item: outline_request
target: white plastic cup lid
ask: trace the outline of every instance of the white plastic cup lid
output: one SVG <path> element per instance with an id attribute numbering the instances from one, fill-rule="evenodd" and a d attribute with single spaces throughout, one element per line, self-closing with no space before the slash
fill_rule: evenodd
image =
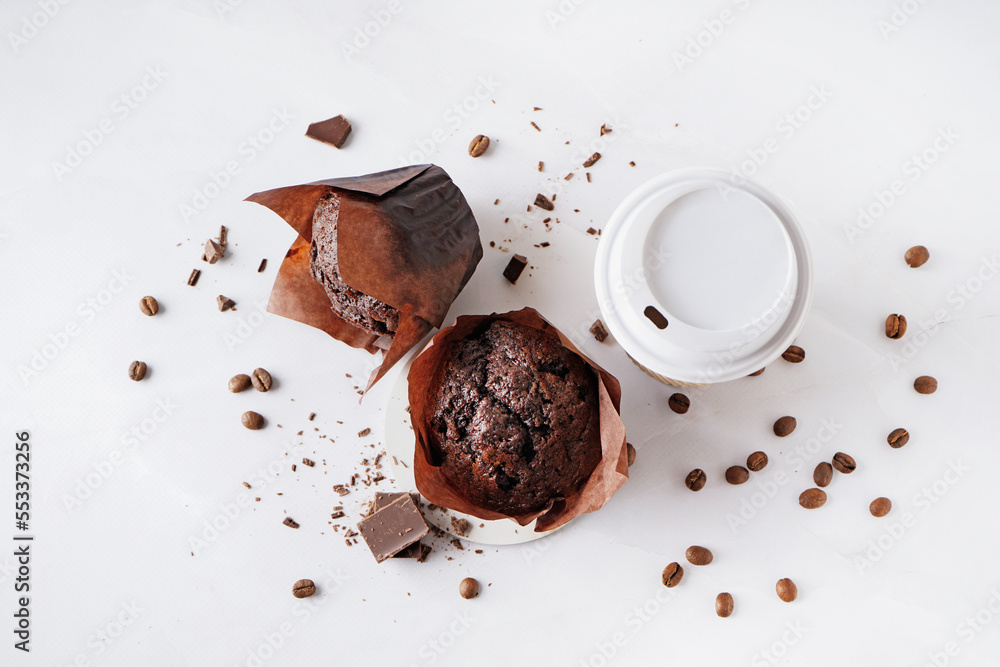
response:
<path id="1" fill-rule="evenodd" d="M 608 330 L 635 361 L 655 374 L 683 383 L 713 383 L 744 377 L 773 361 L 790 345 L 804 323 L 812 299 L 813 273 L 808 246 L 800 225 L 783 201 L 759 185 L 717 170 L 691 169 L 665 173 L 636 188 L 618 207 L 603 230 L 595 264 L 595 283 L 599 305 Z"/>

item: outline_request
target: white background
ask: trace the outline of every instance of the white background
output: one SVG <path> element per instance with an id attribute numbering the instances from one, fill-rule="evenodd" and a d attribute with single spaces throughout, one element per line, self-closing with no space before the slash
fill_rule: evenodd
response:
<path id="1" fill-rule="evenodd" d="M 996 175 L 1000 6 L 992 2 L 791 2 L 507 2 L 488 9 L 462 2 L 351 2 L 44 2 L 8 0 L 0 10 L 4 103 L 0 109 L 0 275 L 2 279 L 0 542 L 13 535 L 13 433 L 28 430 L 32 445 L 32 653 L 13 650 L 14 547 L 0 546 L 0 663 L 7 665 L 515 665 L 995 665 L 1000 659 L 1000 567 L 997 508 L 998 293 Z M 439 547 L 426 563 L 376 563 L 363 545 L 348 548 L 326 522 L 339 497 L 331 490 L 379 448 L 391 377 L 358 405 L 354 386 L 372 359 L 298 323 L 258 313 L 293 233 L 269 211 L 240 200 L 262 189 L 428 161 L 442 165 L 462 187 L 478 218 L 484 240 L 527 255 L 535 267 L 512 288 L 499 275 L 509 255 L 491 247 L 451 315 L 535 306 L 623 381 L 623 417 L 639 455 L 629 482 L 604 509 L 535 544 L 472 552 Z M 798 342 L 808 352 L 804 364 L 773 363 L 762 376 L 689 392 L 691 411 L 679 417 L 665 407 L 672 390 L 639 373 L 613 341 L 598 345 L 585 331 L 595 317 L 591 265 L 597 243 L 591 235 L 632 188 L 662 171 L 693 165 L 743 171 L 783 196 L 800 216 L 812 246 L 818 279 L 814 307 Z M 795 502 L 816 464 L 838 451 L 855 455 L 858 470 L 833 480 L 825 508 L 808 513 Z M 693 571 L 670 593 L 660 585 L 660 571 L 694 543 L 712 548 L 716 562 Z M 342 151 L 303 137 L 307 124 L 340 113 L 354 121 L 354 133 Z M 226 380 L 259 365 L 272 371 L 277 384 L 269 394 L 229 394 Z M 742 487 L 725 485 L 721 473 L 757 448 L 769 453 L 771 464 Z M 228 256 L 213 267 L 199 261 L 201 246 L 222 224 L 231 228 Z M 553 232 L 524 206 L 553 184 L 560 187 Z M 316 580 L 322 591 L 305 605 L 290 595 L 291 584 L 303 576 Z M 883 336 L 884 317 L 905 313 L 910 330 L 901 342 Z M 920 242 L 932 250 L 926 267 L 907 269 L 902 252 Z M 786 575 L 799 584 L 798 602 L 779 602 L 773 583 Z M 784 441 L 770 434 L 775 417 L 796 415 L 799 429 Z M 487 156 L 473 161 L 465 148 L 478 132 L 495 139 Z M 707 470 L 709 486 L 693 495 L 682 482 L 693 466 Z M 714 616 L 714 597 L 730 590 L 737 609 L 728 620 Z M 458 582 L 472 574 L 485 588 L 473 602 L 458 597 Z M 238 419 L 249 408 L 266 415 L 267 430 L 247 432 Z M 923 373 L 941 381 L 935 396 L 918 396 L 910 386 Z M 891 451 L 884 438 L 897 425 L 911 430 L 910 445 Z M 871 518 L 867 504 L 882 494 L 895 502 L 888 518 Z M 150 364 L 147 380 L 133 384 L 125 372 L 134 358 Z M 281 472 L 247 492 L 241 484 L 270 464 Z M 578 164 L 595 149 L 604 155 L 586 184 Z M 159 298 L 161 313 L 146 319 L 137 308 L 145 293 Z M 367 495 L 357 491 L 343 500 L 352 522 Z M 227 518 L 243 492 L 262 500 Z M 215 296 L 235 298 L 238 311 L 218 313 Z M 184 284 L 195 266 L 204 270 L 197 288 Z M 302 525 L 296 532 L 280 525 L 286 513 Z M 322 463 L 289 471 L 305 455 Z M 874 215 L 858 226 L 859 208 Z"/>

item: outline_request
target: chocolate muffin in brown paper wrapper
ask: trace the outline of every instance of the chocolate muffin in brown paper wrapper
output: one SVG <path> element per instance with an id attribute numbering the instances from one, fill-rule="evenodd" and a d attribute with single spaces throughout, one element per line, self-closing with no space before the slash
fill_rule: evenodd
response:
<path id="1" fill-rule="evenodd" d="M 379 367 L 371 374 L 366 391 L 433 329 L 441 326 L 450 306 L 471 277 L 483 253 L 477 222 L 463 194 L 443 169 L 426 163 L 357 177 L 338 178 L 259 192 L 246 199 L 273 210 L 299 234 L 282 262 L 269 299 L 267 311 L 316 327 L 353 347 L 384 353 Z"/>
<path id="2" fill-rule="evenodd" d="M 621 385 L 613 376 L 585 356 L 557 329 L 531 307 L 502 314 L 458 317 L 453 325 L 440 331 L 413 362 L 408 377 L 408 393 L 412 426 L 415 434 L 414 475 L 418 491 L 431 503 L 487 520 L 512 519 L 524 527 L 537 519 L 534 531 L 543 532 L 560 527 L 580 514 L 599 510 L 628 479 L 627 449 L 625 428 L 620 416 Z M 572 360 L 577 378 L 579 368 L 591 369 L 596 380 L 596 409 L 598 413 L 595 437 L 599 440 L 599 458 L 590 473 L 575 487 L 548 498 L 544 505 L 531 511 L 500 511 L 496 503 L 484 501 L 479 487 L 469 485 L 468 479 L 456 478 L 455 473 L 454 445 L 445 450 L 443 440 L 452 436 L 439 432 L 434 423 L 439 392 L 464 392 L 478 402 L 468 427 L 481 447 L 470 455 L 469 464 L 481 471 L 495 465 L 506 451 L 522 451 L 527 447 L 535 457 L 535 450 L 516 435 L 507 438 L 492 429 L 493 414 L 504 414 L 503 420 L 516 422 L 525 418 L 506 405 L 500 405 L 497 413 L 490 413 L 481 398 L 489 393 L 485 386 L 491 378 L 478 378 L 465 388 L 452 386 L 456 376 L 448 365 L 461 362 L 471 341 L 478 341 L 498 330 L 514 330 L 519 326 L 536 330 L 546 338 L 531 333 L 531 341 L 546 343 L 541 349 L 557 350 L 557 354 L 548 355 L 560 366 L 555 375 L 567 376 L 565 360 Z M 577 443 L 558 442 L 552 450 L 559 457 L 562 451 L 572 452 Z M 546 404 L 554 394 L 539 391 L 538 400 Z M 536 424 L 545 434 L 554 422 Z M 550 361 L 544 358 L 537 366 L 542 369 Z M 473 373 L 481 373 L 484 366 L 478 366 Z M 557 346 L 548 345 L 547 338 L 551 338 Z M 561 470 L 565 464 L 564 458 L 557 467 Z M 572 433 L 590 432 L 577 429 Z M 534 394 L 537 387 L 526 392 Z"/>

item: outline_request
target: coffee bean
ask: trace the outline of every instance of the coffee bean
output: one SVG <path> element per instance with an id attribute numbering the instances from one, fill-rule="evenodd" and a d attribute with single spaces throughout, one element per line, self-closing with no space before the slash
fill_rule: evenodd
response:
<path id="1" fill-rule="evenodd" d="M 797 423 L 795 418 L 790 416 L 783 416 L 776 421 L 773 426 L 773 431 L 776 436 L 781 437 L 785 437 L 792 433 L 795 430 Z"/>
<path id="2" fill-rule="evenodd" d="M 262 368 L 256 368 L 253 372 L 250 379 L 254 389 L 260 392 L 266 392 L 272 387 L 272 378 L 268 371 Z"/>
<path id="3" fill-rule="evenodd" d="M 140 309 L 143 314 L 147 316 L 155 316 L 158 312 L 158 302 L 153 296 L 144 296 L 140 302 Z"/>
<path id="4" fill-rule="evenodd" d="M 479 135 L 475 136 L 469 145 L 468 150 L 469 155 L 474 158 L 478 158 L 484 154 L 490 145 L 490 139 L 484 135 Z"/>
<path id="5" fill-rule="evenodd" d="M 662 571 L 662 581 L 663 585 L 669 588 L 673 588 L 679 584 L 683 576 L 683 568 L 676 562 L 672 562 Z"/>
<path id="6" fill-rule="evenodd" d="M 757 451 L 750 454 L 747 459 L 747 467 L 750 471 L 757 472 L 763 469 L 768 463 L 768 458 L 765 452 Z"/>
<path id="7" fill-rule="evenodd" d="M 918 393 L 927 395 L 928 394 L 933 394 L 937 389 L 937 380 L 930 376 L 919 376 L 914 382 L 914 388 Z"/>
<path id="8" fill-rule="evenodd" d="M 907 322 L 905 316 L 898 314 L 892 314 L 887 317 L 885 324 L 885 334 L 888 338 L 896 340 L 902 338 L 906 331 L 907 327 Z"/>
<path id="9" fill-rule="evenodd" d="M 688 397 L 681 393 L 675 393 L 668 398 L 668 405 L 671 410 L 678 414 L 685 414 L 689 409 L 690 405 L 690 401 Z"/>
<path id="10" fill-rule="evenodd" d="M 804 349 L 798 346 L 792 345 L 787 348 L 785 352 L 781 355 L 784 360 L 793 363 L 801 363 L 805 357 L 805 353 Z"/>
<path id="11" fill-rule="evenodd" d="M 711 551 L 706 548 L 699 546 L 691 546 L 686 551 L 686 559 L 692 564 L 698 566 L 704 566 L 710 564 L 713 560 L 713 555 Z"/>
<path id="12" fill-rule="evenodd" d="M 909 439 L 909 432 L 904 428 L 896 428 L 887 436 L 887 441 L 890 446 L 895 449 L 901 448 L 907 444 Z"/>
<path id="13" fill-rule="evenodd" d="M 799 504 L 806 509 L 815 509 L 821 507 L 826 503 L 827 495 L 823 490 L 816 488 L 811 488 L 801 493 L 799 497 Z"/>
<path id="14" fill-rule="evenodd" d="M 719 593 L 716 599 L 716 612 L 719 617 L 726 618 L 730 616 L 733 612 L 734 606 L 734 601 L 732 595 L 727 592 Z"/>
<path id="15" fill-rule="evenodd" d="M 234 376 L 229 380 L 228 387 L 232 393 L 239 393 L 251 387 L 251 378 L 245 374 L 239 374 Z"/>
<path id="16" fill-rule="evenodd" d="M 685 485 L 692 491 L 696 492 L 701 490 L 705 485 L 707 481 L 706 473 L 700 469 L 694 469 L 685 477 Z"/>
<path id="17" fill-rule="evenodd" d="M 636 456 L 636 451 L 634 447 L 631 443 L 627 443 L 627 463 L 630 468 L 633 464 Z"/>
<path id="18" fill-rule="evenodd" d="M 795 584 L 791 579 L 783 578 L 776 583 L 776 591 L 779 598 L 786 603 L 794 601 L 797 597 L 797 588 Z"/>
<path id="19" fill-rule="evenodd" d="M 477 580 L 473 578 L 465 578 L 460 583 L 459 591 L 461 596 L 466 599 L 471 599 L 477 597 L 479 593 L 479 584 Z"/>
<path id="20" fill-rule="evenodd" d="M 316 590 L 314 582 L 308 579 L 300 579 L 293 586 L 293 596 L 297 598 L 307 598 L 312 596 Z"/>
<path id="21" fill-rule="evenodd" d="M 880 497 L 872 501 L 870 505 L 870 512 L 874 517 L 879 518 L 886 516 L 891 511 L 892 503 L 888 498 Z"/>
<path id="22" fill-rule="evenodd" d="M 754 377 L 762 375 L 765 371 L 766 367 L 765 367 L 748 375 L 748 377 Z"/>
<path id="23" fill-rule="evenodd" d="M 747 469 L 742 466 L 732 466 L 726 470 L 725 475 L 726 481 L 734 485 L 739 485 L 745 483 L 749 478 L 749 473 Z"/>
<path id="24" fill-rule="evenodd" d="M 916 268 L 921 266 L 927 262 L 929 258 L 929 252 L 927 248 L 921 245 L 920 245 L 909 248 L 905 253 L 904 260 L 911 268 Z"/>
<path id="25" fill-rule="evenodd" d="M 264 418 L 259 413 L 252 411 L 248 411 L 243 414 L 241 419 L 243 424 L 247 429 L 254 430 L 258 430 L 264 427 Z"/>
<path id="26" fill-rule="evenodd" d="M 814 483 L 819 487 L 824 487 L 828 486 L 832 479 L 833 467 L 829 462 L 821 462 L 816 467 L 813 474 Z"/>
<path id="27" fill-rule="evenodd" d="M 134 381 L 140 381 L 145 377 L 147 370 L 147 363 L 140 361 L 132 361 L 129 367 L 129 377 Z"/>
<path id="28" fill-rule="evenodd" d="M 856 463 L 853 457 L 842 452 L 839 452 L 834 455 L 832 462 L 832 467 L 839 472 L 845 474 L 851 474 L 856 468 Z"/>

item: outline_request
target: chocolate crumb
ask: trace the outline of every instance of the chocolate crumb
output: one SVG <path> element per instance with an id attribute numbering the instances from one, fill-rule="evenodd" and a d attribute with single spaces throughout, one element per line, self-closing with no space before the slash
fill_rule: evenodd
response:
<path id="1" fill-rule="evenodd" d="M 540 132 L 541 131 L 539 126 L 533 121 L 531 121 L 530 124 L 533 128 Z"/>
<path id="2" fill-rule="evenodd" d="M 515 284 L 519 278 L 527 264 L 527 260 L 525 256 L 515 254 L 510 260 L 503 272 L 503 275 L 511 284 Z"/>
<path id="3" fill-rule="evenodd" d="M 604 327 L 601 321 L 598 318 L 594 323 L 589 330 L 596 340 L 603 343 L 607 338 L 609 334 Z"/>
<path id="4" fill-rule="evenodd" d="M 584 168 L 588 168 L 592 166 L 602 157 L 599 152 L 595 152 L 595 153 L 584 161 L 583 166 Z"/>
<path id="5" fill-rule="evenodd" d="M 314 467 L 316 463 L 312 460 L 307 458 L 303 458 L 302 460 L 302 464 L 309 467 Z"/>
<path id="6" fill-rule="evenodd" d="M 308 416 L 308 420 L 311 421 L 312 421 L 315 419 L 316 415 L 317 414 L 313 412 Z"/>
<path id="7" fill-rule="evenodd" d="M 554 205 L 544 194 L 538 193 L 534 201 L 534 205 L 545 210 L 550 211 L 554 210 Z"/>
<path id="8" fill-rule="evenodd" d="M 251 487 L 250 483 L 244 482 L 242 483 L 245 488 L 250 489 Z"/>
<path id="9" fill-rule="evenodd" d="M 350 490 L 346 488 L 347 487 L 341 484 L 333 485 L 333 490 L 341 496 L 345 496 L 349 494 Z"/>
<path id="10" fill-rule="evenodd" d="M 426 561 L 428 557 L 432 550 L 430 546 L 420 543 L 420 552 L 417 558 L 417 563 L 422 563 Z"/>
<path id="11" fill-rule="evenodd" d="M 564 177 L 564 180 L 568 181 L 572 179 L 575 173 L 571 172 Z"/>
<path id="12" fill-rule="evenodd" d="M 587 182 L 590 183 L 591 181 L 591 176 L 589 172 L 586 172 L 585 174 Z"/>
<path id="13" fill-rule="evenodd" d="M 345 516 L 345 512 L 341 511 L 336 511 L 331 514 L 331 519 L 336 519 L 341 518 Z"/>
<path id="14" fill-rule="evenodd" d="M 608 125 L 604 124 L 603 123 L 600 129 L 600 136 L 603 136 L 612 132 L 612 129 L 606 126 Z"/>
<path id="15" fill-rule="evenodd" d="M 588 227 L 587 233 L 591 235 L 595 235 L 597 234 L 597 230 L 592 227 L 590 227 L 589 229 Z"/>
<path id="16" fill-rule="evenodd" d="M 636 165 L 637 164 L 633 161 L 630 161 L 629 164 L 631 167 L 635 167 Z"/>
<path id="17" fill-rule="evenodd" d="M 210 264 L 214 264 L 217 263 L 224 253 L 224 247 L 214 240 L 210 239 L 206 242 L 202 259 Z"/>
<path id="18" fill-rule="evenodd" d="M 454 532 L 461 537 L 466 537 L 471 526 L 470 522 L 464 518 L 452 517 L 451 520 L 451 525 Z"/>
<path id="19" fill-rule="evenodd" d="M 224 312 L 228 310 L 234 309 L 236 303 L 231 299 L 223 295 L 219 295 L 217 298 L 217 302 L 220 312 Z"/>
<path id="20" fill-rule="evenodd" d="M 544 163 L 543 161 L 539 161 L 538 164 L 538 171 L 543 173 Z"/>
<path id="21" fill-rule="evenodd" d="M 307 137 L 332 145 L 337 148 L 340 149 L 346 141 L 352 129 L 350 122 L 342 115 L 337 116 L 323 121 L 310 124 L 306 132 Z"/>
<path id="22" fill-rule="evenodd" d="M 201 272 L 199 269 L 193 269 L 187 282 L 187 285 L 192 286 L 196 285 L 200 276 Z"/>
<path id="23" fill-rule="evenodd" d="M 364 437 L 368 436 L 371 432 L 371 428 L 366 428 L 359 432 L 358 431 L 358 436 L 360 437 Z"/>
<path id="24" fill-rule="evenodd" d="M 298 469 L 297 468 L 296 464 L 292 464 L 291 467 L 291 471 L 294 472 Z"/>
<path id="25" fill-rule="evenodd" d="M 290 517 L 286 517 L 283 521 L 283 525 L 294 529 L 298 529 L 300 527 L 299 524 Z"/>
<path id="26" fill-rule="evenodd" d="M 267 259 L 265 258 L 261 260 L 261 261 L 257 271 L 258 273 L 262 273 L 266 268 L 267 264 Z"/>
<path id="27" fill-rule="evenodd" d="M 494 206 L 498 205 L 499 203 L 499 199 L 495 199 Z"/>

